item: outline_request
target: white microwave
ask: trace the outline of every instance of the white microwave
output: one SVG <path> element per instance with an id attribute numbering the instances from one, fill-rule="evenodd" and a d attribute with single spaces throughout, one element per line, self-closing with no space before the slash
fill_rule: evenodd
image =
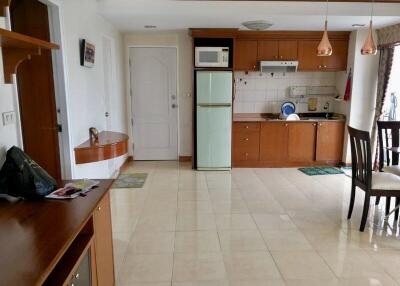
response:
<path id="1" fill-rule="evenodd" d="M 229 67 L 229 48 L 227 47 L 196 47 L 195 50 L 195 67 Z"/>

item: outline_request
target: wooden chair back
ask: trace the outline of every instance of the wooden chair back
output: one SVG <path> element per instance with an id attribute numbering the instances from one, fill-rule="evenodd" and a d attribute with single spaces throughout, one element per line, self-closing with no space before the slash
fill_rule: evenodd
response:
<path id="1" fill-rule="evenodd" d="M 352 165 L 352 178 L 355 184 L 361 188 L 365 190 L 370 190 L 371 186 L 372 174 L 372 160 L 371 149 L 370 136 L 369 132 L 356 129 L 348 126 L 348 130 L 349 134 L 351 147 Z"/>
<path id="2" fill-rule="evenodd" d="M 386 166 L 393 165 L 399 165 L 399 154 L 394 152 L 389 151 L 386 147 L 400 147 L 399 141 L 400 127 L 400 121 L 377 121 L 378 131 L 379 153 L 379 171 L 384 167 L 385 159 L 386 158 Z"/>

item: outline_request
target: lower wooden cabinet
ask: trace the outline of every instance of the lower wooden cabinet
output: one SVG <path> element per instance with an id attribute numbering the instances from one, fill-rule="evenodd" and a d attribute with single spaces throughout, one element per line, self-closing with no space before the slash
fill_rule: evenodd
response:
<path id="1" fill-rule="evenodd" d="M 289 124 L 288 132 L 288 146 L 287 150 L 288 158 L 289 162 L 311 162 L 315 160 L 316 128 L 317 123 L 299 122 Z"/>
<path id="2" fill-rule="evenodd" d="M 307 122 L 306 121 L 296 122 L 275 121 L 273 122 L 261 122 L 255 123 L 235 122 L 233 126 L 233 151 L 232 158 L 234 167 L 272 167 L 295 166 L 304 166 L 330 164 L 334 165 L 341 162 L 343 149 L 344 128 L 345 123 L 341 121 L 325 121 L 317 122 L 313 121 Z"/>
<path id="3" fill-rule="evenodd" d="M 273 162 L 281 162 L 287 160 L 287 149 L 288 123 L 274 122 L 275 123 L 261 122 L 260 143 L 260 161 L 275 163 Z"/>
<path id="4" fill-rule="evenodd" d="M 345 122 L 319 122 L 317 128 L 317 137 L 316 160 L 322 162 L 340 162 L 342 158 L 343 150 L 344 134 Z"/>
<path id="5" fill-rule="evenodd" d="M 95 285 L 100 286 L 110 286 L 114 285 L 114 266 L 113 255 L 112 232 L 111 216 L 110 199 L 109 193 L 102 199 L 93 215 L 94 219 L 95 255 L 96 274 L 97 280 Z"/>

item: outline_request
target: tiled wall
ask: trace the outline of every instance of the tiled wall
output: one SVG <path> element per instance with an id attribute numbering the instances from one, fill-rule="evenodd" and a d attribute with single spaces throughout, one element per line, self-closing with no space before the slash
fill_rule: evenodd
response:
<path id="1" fill-rule="evenodd" d="M 281 74 L 275 73 L 273 76 L 268 73 L 253 72 L 246 74 L 243 72 L 235 72 L 235 94 L 234 113 L 279 113 L 281 105 L 285 101 L 291 101 L 296 103 L 296 113 L 308 112 L 308 98 L 289 98 L 289 87 L 294 86 L 336 86 L 335 72 L 301 72 Z M 330 112 L 333 108 L 333 96 L 311 96 L 318 99 L 318 107 L 317 112 L 326 112 L 323 108 L 326 102 L 330 102 Z"/>

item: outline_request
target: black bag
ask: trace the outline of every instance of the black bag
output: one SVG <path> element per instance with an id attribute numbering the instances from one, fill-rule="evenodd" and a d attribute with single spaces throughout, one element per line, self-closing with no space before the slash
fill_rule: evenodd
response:
<path id="1" fill-rule="evenodd" d="M 40 199 L 47 195 L 56 189 L 57 185 L 56 181 L 43 169 L 25 153 L 19 148 L 14 146 L 7 151 L 6 160 L 0 172 L 0 193 L 6 194 L 12 196 L 25 198 L 31 200 Z"/>

